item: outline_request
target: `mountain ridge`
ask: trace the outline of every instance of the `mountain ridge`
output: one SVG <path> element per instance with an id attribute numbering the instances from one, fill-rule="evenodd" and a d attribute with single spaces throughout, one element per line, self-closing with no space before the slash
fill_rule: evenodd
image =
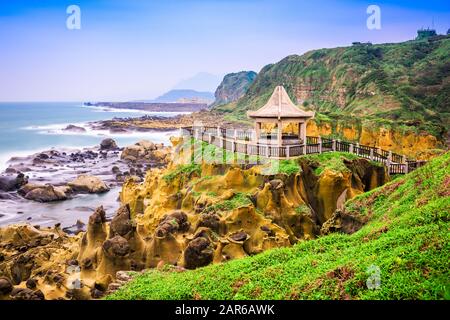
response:
<path id="1" fill-rule="evenodd" d="M 239 71 L 241 72 L 231 73 L 225 75 L 222 81 L 216 90 L 214 96 L 215 96 L 215 100 L 212 106 L 217 106 L 225 104 L 239 100 L 246 92 L 255 79 L 257 75 L 257 73 L 253 71 Z"/>
<path id="2" fill-rule="evenodd" d="M 292 100 L 305 108 L 317 111 L 318 116 L 334 120 L 344 117 L 368 120 L 374 123 L 390 122 L 425 131 L 442 138 L 448 128 L 450 121 L 450 36 L 437 36 L 426 39 L 384 44 L 355 43 L 351 46 L 313 50 L 301 55 L 290 55 L 276 63 L 264 66 L 246 92 L 240 99 L 234 102 L 213 108 L 232 119 L 245 120 L 247 110 L 254 110 L 264 105 L 276 85 L 284 85 Z"/>
<path id="3" fill-rule="evenodd" d="M 156 98 L 148 102 L 167 103 L 179 102 L 183 100 L 196 100 L 199 102 L 207 103 L 211 103 L 214 99 L 214 94 L 211 92 L 203 91 L 199 91 L 191 89 L 173 89 L 168 91 Z"/>

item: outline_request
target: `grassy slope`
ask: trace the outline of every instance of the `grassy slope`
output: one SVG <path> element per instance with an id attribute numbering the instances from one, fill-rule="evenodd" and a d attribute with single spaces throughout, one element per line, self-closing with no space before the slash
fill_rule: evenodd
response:
<path id="1" fill-rule="evenodd" d="M 277 63 L 265 66 L 260 72 L 245 96 L 237 102 L 216 108 L 232 119 L 246 119 L 246 110 L 259 108 L 266 102 L 276 85 L 284 84 L 290 96 L 294 98 L 296 89 L 309 90 L 309 98 L 304 102 L 304 106 L 309 107 L 332 119 L 342 119 L 343 114 L 348 117 L 355 115 L 376 124 L 384 126 L 394 125 L 398 128 L 400 121 L 411 130 L 417 128 L 438 135 L 443 134 L 442 127 L 450 124 L 449 102 L 450 86 L 448 79 L 450 72 L 449 54 L 450 50 L 450 38 L 437 41 L 410 41 L 401 43 L 314 50 L 300 56 L 296 55 L 289 56 Z"/>
<path id="2" fill-rule="evenodd" d="M 153 270 L 140 276 L 107 299 L 389 299 L 450 299 L 449 267 L 450 255 L 450 174 L 450 152 L 433 160 L 426 166 L 404 177 L 399 178 L 384 186 L 354 198 L 346 204 L 347 210 L 370 216 L 370 222 L 353 235 L 333 234 L 310 241 L 302 242 L 292 247 L 270 250 L 255 256 L 185 272 L 177 272 L 168 267 L 163 271 Z M 367 270 L 370 265 L 377 265 L 381 271 L 381 287 L 375 291 L 366 288 Z"/>

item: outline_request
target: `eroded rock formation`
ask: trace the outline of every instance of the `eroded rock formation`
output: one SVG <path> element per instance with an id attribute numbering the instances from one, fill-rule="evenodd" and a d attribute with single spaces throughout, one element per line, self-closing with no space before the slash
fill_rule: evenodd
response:
<path id="1" fill-rule="evenodd" d="M 183 164 L 183 152 L 165 168 L 155 168 L 148 171 L 143 182 L 130 178 L 125 182 L 120 196 L 122 204 L 111 221 L 107 222 L 105 210 L 101 206 L 90 216 L 86 232 L 69 237 L 57 227 L 50 229 L 42 229 L 28 225 L 12 226 L 0 230 L 0 299 L 82 299 L 99 298 L 119 286 L 125 269 L 135 271 L 172 265 L 179 270 L 192 269 L 256 254 L 268 249 L 286 246 L 335 231 L 351 233 L 359 229 L 366 221 L 342 211 L 343 203 L 348 199 L 385 183 L 389 178 L 383 167 L 377 166 L 364 159 L 347 160 L 342 158 L 339 166 L 317 170 L 322 164 L 316 162 L 309 157 L 297 160 L 297 172 L 285 173 L 271 170 L 272 164 L 250 166 L 211 163 L 193 164 Z M 173 140 L 175 147 L 181 145 L 183 141 Z"/>

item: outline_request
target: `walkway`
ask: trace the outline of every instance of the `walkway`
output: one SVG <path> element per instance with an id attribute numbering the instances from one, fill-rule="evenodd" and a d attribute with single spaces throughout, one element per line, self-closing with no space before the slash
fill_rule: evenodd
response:
<path id="1" fill-rule="evenodd" d="M 405 156 L 378 148 L 339 140 L 319 137 L 307 136 L 306 144 L 294 144 L 278 146 L 276 137 L 273 143 L 254 143 L 255 130 L 229 130 L 219 127 L 186 127 L 181 129 L 184 136 L 187 135 L 232 152 L 240 153 L 251 156 L 259 156 L 278 159 L 288 159 L 304 155 L 325 153 L 326 152 L 346 152 L 354 154 L 367 159 L 381 163 L 389 168 L 389 174 L 405 174 L 412 171 L 425 164 L 427 162 L 409 159 Z"/>

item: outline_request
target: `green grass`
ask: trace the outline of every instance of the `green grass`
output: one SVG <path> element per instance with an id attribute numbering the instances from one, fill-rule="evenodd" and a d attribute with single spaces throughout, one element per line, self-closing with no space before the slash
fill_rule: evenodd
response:
<path id="1" fill-rule="evenodd" d="M 166 182 L 170 182 L 174 180 L 174 179 L 179 176 L 186 177 L 184 176 L 189 176 L 194 173 L 197 173 L 199 176 L 201 172 L 201 167 L 199 164 L 191 163 L 189 164 L 181 165 L 177 166 L 175 170 L 174 170 L 168 174 L 163 176 L 163 178 Z"/>
<path id="2" fill-rule="evenodd" d="M 342 152 L 329 152 L 325 153 L 305 156 L 300 157 L 300 161 L 307 161 L 310 163 L 314 163 L 315 167 L 314 172 L 318 176 L 327 169 L 332 170 L 336 172 L 345 172 L 349 170 L 343 161 L 346 160 L 354 160 L 359 158 L 359 156 L 350 153 Z"/>
<path id="3" fill-rule="evenodd" d="M 252 203 L 248 195 L 244 193 L 239 192 L 234 195 L 231 199 L 222 201 L 206 208 L 205 209 L 206 212 L 214 211 L 212 212 L 228 211 L 241 207 L 250 205 Z"/>
<path id="4" fill-rule="evenodd" d="M 288 175 L 298 173 L 302 170 L 301 169 L 297 161 L 293 160 L 283 160 L 279 161 L 279 172 L 284 173 Z"/>
<path id="5" fill-rule="evenodd" d="M 337 233 L 298 243 L 292 247 L 270 250 L 254 256 L 183 272 L 176 272 L 170 267 L 164 271 L 152 270 L 140 275 L 106 299 L 314 299 L 450 299 L 449 265 L 450 257 L 450 175 L 450 152 L 433 160 L 423 168 L 397 179 L 386 185 L 359 196 L 348 202 L 347 209 L 357 214 L 363 207 L 370 220 L 363 228 L 351 235 Z M 371 265 L 381 269 L 379 289 L 368 289 L 366 285 Z"/>
<path id="6" fill-rule="evenodd" d="M 295 207 L 295 212 L 300 215 L 307 213 L 310 213 L 311 211 L 311 210 L 308 205 L 304 204 L 301 204 L 301 205 L 296 208 Z"/>

